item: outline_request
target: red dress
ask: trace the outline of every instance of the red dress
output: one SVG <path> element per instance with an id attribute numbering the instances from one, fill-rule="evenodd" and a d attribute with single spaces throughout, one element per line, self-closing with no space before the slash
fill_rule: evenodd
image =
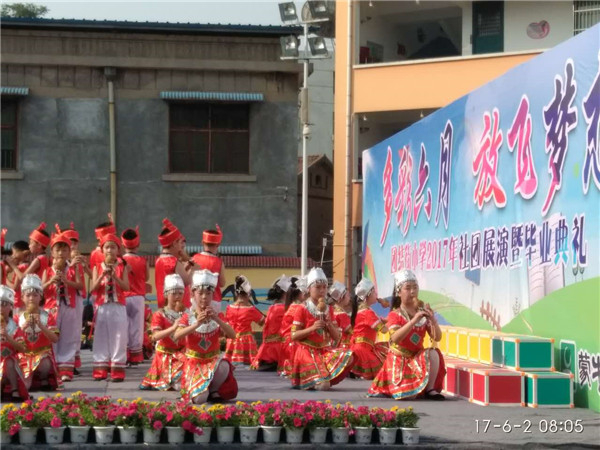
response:
<path id="1" fill-rule="evenodd" d="M 14 288 L 15 294 L 14 309 L 15 309 L 19 310 L 24 308 L 24 304 L 22 300 L 20 285 Z M 27 269 L 29 265 L 30 264 L 24 263 L 22 263 L 18 265 L 18 269 L 22 272 L 24 273 Z M 14 283 L 16 278 L 16 274 L 13 274 L 13 278 L 12 278 L 11 282 Z M 6 284 L 4 281 L 2 284 Z"/>
<path id="2" fill-rule="evenodd" d="M 175 256 L 166 253 L 162 253 L 156 260 L 155 267 L 155 279 L 156 293 L 158 308 L 163 308 L 165 305 L 165 301 L 163 289 L 164 289 L 164 280 L 167 275 L 176 273 L 175 271 L 178 260 Z M 185 286 L 183 300 L 184 308 L 190 308 L 191 304 L 190 290 L 189 286 Z"/>
<path id="3" fill-rule="evenodd" d="M 413 397 L 424 391 L 429 381 L 429 371 L 430 365 L 429 354 L 423 347 L 423 341 L 428 325 L 414 326 L 407 336 L 398 344 L 390 343 L 390 348 L 383 366 L 375 378 L 369 390 L 368 396 L 390 396 L 395 399 L 399 400 Z M 388 314 L 387 326 L 391 334 L 395 331 L 409 322 L 409 318 L 404 316 L 400 310 L 396 309 Z M 438 353 L 440 362 L 439 369 L 433 389 L 439 392 L 442 390 L 445 373 L 445 367 L 443 357 L 439 350 L 435 349 Z"/>
<path id="4" fill-rule="evenodd" d="M 281 323 L 280 334 L 284 341 L 281 350 L 278 366 L 278 373 L 283 376 L 289 377 L 291 374 L 293 360 L 297 346 L 296 341 L 291 341 L 291 331 L 293 324 L 294 316 L 297 310 L 300 309 L 301 303 L 292 303 L 285 312 Z"/>
<path id="5" fill-rule="evenodd" d="M 388 350 L 388 345 L 376 342 L 377 334 L 383 326 L 381 319 L 366 305 L 359 309 L 356 316 L 354 329 L 352 339 L 352 349 L 355 359 L 355 364 L 352 369 L 352 373 L 365 379 L 372 380 L 377 374 L 381 368 L 386 358 Z"/>
<path id="6" fill-rule="evenodd" d="M 285 313 L 285 305 L 282 303 L 277 303 L 269 307 L 263 328 L 263 338 L 257 354 L 252 364 L 252 368 L 256 369 L 261 362 L 272 363 L 278 363 L 280 357 L 281 349 L 283 342 L 283 338 L 280 332 L 281 323 Z"/>
<path id="7" fill-rule="evenodd" d="M 29 313 L 25 312 L 20 315 L 18 324 L 24 334 L 24 341 L 27 351 L 24 353 L 19 354 L 19 362 L 25 378 L 34 377 L 32 387 L 37 387 L 42 380 L 36 379 L 35 372 L 41 362 L 45 359 L 49 359 L 51 363 L 51 370 L 48 376 L 48 383 L 51 388 L 56 389 L 62 387 L 62 382 L 59 378 L 52 347 L 52 343 L 41 330 L 37 325 L 32 327 L 29 321 Z M 52 332 L 59 334 L 59 330 L 56 326 L 55 318 L 46 311 L 42 309 L 39 310 L 40 321 Z"/>
<path id="8" fill-rule="evenodd" d="M 221 258 L 217 256 L 207 252 L 196 253 L 192 258 L 192 261 L 198 265 L 202 269 L 207 269 L 212 272 L 220 274 L 222 267 L 222 262 Z M 222 296 L 221 287 L 217 285 L 214 292 L 213 297 L 213 302 L 219 302 L 222 300 Z"/>
<path id="9" fill-rule="evenodd" d="M 155 353 L 151 365 L 146 375 L 143 379 L 139 387 L 141 389 L 167 390 L 173 387 L 181 378 L 185 361 L 185 356 L 183 352 L 183 343 L 175 341 L 169 336 L 159 340 L 156 344 Z M 154 313 L 152 319 L 152 331 L 161 331 L 171 327 L 176 319 L 181 317 L 181 314 L 164 307 Z"/>
<path id="10" fill-rule="evenodd" d="M 211 384 L 215 371 L 222 359 L 219 340 L 220 334 L 220 326 L 212 320 L 207 323 L 199 324 L 196 329 L 185 337 L 185 352 L 186 360 L 184 366 L 181 387 L 181 393 L 184 400 L 189 401 L 206 391 Z M 230 366 L 230 374 L 218 391 L 222 399 L 229 400 L 237 396 L 237 383 L 233 375 L 233 366 Z M 195 316 L 184 313 L 180 322 L 180 327 L 185 327 L 197 322 Z"/>
<path id="11" fill-rule="evenodd" d="M 12 386 L 12 390 L 17 389 L 21 398 L 25 400 L 29 398 L 28 390 L 25 384 L 24 375 L 19 364 L 18 354 L 10 342 L 2 340 L 1 344 L 0 359 L 0 384 L 5 374 L 6 369 L 5 365 L 8 360 L 13 361 L 13 366 L 17 376 L 17 386 Z M 16 341 L 23 344 L 25 343 L 25 336 L 23 330 L 19 328 L 12 318 L 8 318 L 8 321 L 6 327 L 7 334 L 10 336 Z M 10 386 L 8 383 L 6 387 Z"/>
<path id="12" fill-rule="evenodd" d="M 340 329 L 341 337 L 337 347 L 345 348 L 346 349 L 350 349 L 351 345 L 352 329 L 351 318 L 349 314 L 344 310 L 340 307 L 336 305 L 333 310 L 333 317 L 339 328 Z"/>
<path id="13" fill-rule="evenodd" d="M 318 330 L 311 333 L 301 341 L 296 341 L 298 345 L 293 359 L 291 375 L 292 388 L 307 389 L 313 388 L 316 384 L 327 381 L 333 386 L 343 380 L 351 368 L 352 354 L 350 350 L 330 348 L 330 339 L 328 333 L 323 330 Z M 305 303 L 295 311 L 292 332 L 311 327 L 320 315 L 311 299 L 307 299 Z M 331 308 L 326 313 L 331 320 L 332 314 Z"/>
<path id="14" fill-rule="evenodd" d="M 257 346 L 253 334 L 251 326 L 252 322 L 258 322 L 263 319 L 262 313 L 252 305 L 245 306 L 236 304 L 232 305 L 228 305 L 225 314 L 224 320 L 231 325 L 236 333 L 236 339 L 227 339 L 225 356 L 234 364 L 238 363 L 250 365 L 257 354 Z"/>

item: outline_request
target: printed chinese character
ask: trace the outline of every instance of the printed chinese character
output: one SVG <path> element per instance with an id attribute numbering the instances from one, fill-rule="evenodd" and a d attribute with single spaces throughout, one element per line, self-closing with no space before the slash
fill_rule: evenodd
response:
<path id="1" fill-rule="evenodd" d="M 484 130 L 481 137 L 479 145 L 479 150 L 472 164 L 472 170 L 473 176 L 478 176 L 473 198 L 479 209 L 482 210 L 484 204 L 493 198 L 496 206 L 500 208 L 506 206 L 506 195 L 497 177 L 498 157 L 498 153 L 503 140 L 502 131 L 498 129 L 500 120 L 498 111 L 495 107 L 492 112 L 493 120 L 488 111 L 484 112 Z"/>
<path id="2" fill-rule="evenodd" d="M 441 210 L 443 214 L 445 228 L 448 229 L 449 217 L 450 195 L 450 183 L 451 175 L 452 153 L 453 126 L 451 121 L 448 121 L 443 133 L 440 136 L 440 154 L 438 196 L 435 224 L 437 228 L 438 223 Z"/>
<path id="3" fill-rule="evenodd" d="M 425 268 L 425 263 L 427 255 L 427 243 L 425 240 L 421 240 L 419 244 L 419 259 L 421 271 Z"/>
<path id="4" fill-rule="evenodd" d="M 524 246 L 524 227 L 522 223 L 517 225 L 512 225 L 511 230 L 511 244 L 512 254 L 511 263 L 511 267 L 520 267 L 522 262 L 520 255 L 520 251 Z"/>
<path id="5" fill-rule="evenodd" d="M 573 220 L 573 229 L 572 227 L 573 235 L 572 239 L 573 259 L 573 266 L 579 265 L 579 267 L 587 267 L 587 242 L 584 238 L 584 229 L 585 215 L 581 214 L 580 216 L 575 216 Z"/>
<path id="6" fill-rule="evenodd" d="M 491 266 L 491 267 L 495 267 L 495 247 L 496 243 L 495 236 L 495 228 L 488 228 L 484 230 L 483 256 L 483 268 L 486 269 Z"/>
<path id="7" fill-rule="evenodd" d="M 424 200 L 424 189 L 429 177 L 429 165 L 426 159 L 426 149 L 423 143 L 421 145 L 421 152 L 418 171 L 418 180 L 419 184 L 415 193 L 415 201 L 413 211 L 413 225 L 417 225 L 420 210 Z M 425 212 L 428 220 L 430 221 L 432 204 L 431 199 L 431 191 L 428 187 L 427 192 L 427 201 L 425 205 Z"/>
<path id="8" fill-rule="evenodd" d="M 397 213 L 396 221 L 398 226 L 401 227 L 404 223 L 404 227 L 402 230 L 404 237 L 407 233 L 410 225 L 412 206 L 412 174 L 413 160 L 408 145 L 399 150 L 400 159 L 398 177 L 398 190 L 396 194 L 394 205 L 394 209 Z M 406 211 L 406 219 L 404 216 Z"/>
<path id="9" fill-rule="evenodd" d="M 398 270 L 406 269 L 405 268 L 405 263 L 404 258 L 405 260 L 404 250 L 404 246 L 400 245 L 401 246 L 398 246 L 397 256 L 397 260 Z"/>
<path id="10" fill-rule="evenodd" d="M 600 393 L 600 354 L 595 354 L 591 355 L 591 364 L 592 368 L 591 373 L 591 380 L 592 382 L 597 381 L 598 383 L 598 390 Z"/>
<path id="11" fill-rule="evenodd" d="M 569 229 L 566 223 L 566 218 L 561 216 L 558 222 L 554 231 L 555 243 L 554 264 L 557 265 L 562 258 L 563 264 L 565 264 L 568 262 L 568 233 Z"/>
<path id="12" fill-rule="evenodd" d="M 572 105 L 576 92 L 576 82 L 574 78 L 574 65 L 572 60 L 568 59 L 565 66 L 565 78 L 564 85 L 560 75 L 555 75 L 555 92 L 553 100 L 543 109 L 544 123 L 546 131 L 545 152 L 550 154 L 548 165 L 548 172 L 551 177 L 550 185 L 542 209 L 542 215 L 545 216 L 549 210 L 555 195 L 562 185 L 562 173 L 568 147 L 568 135 L 577 125 L 577 109 Z"/>
<path id="13" fill-rule="evenodd" d="M 472 271 L 481 267 L 480 252 L 481 232 L 474 232 L 471 236 L 471 248 L 470 267 Z"/>
<path id="14" fill-rule="evenodd" d="M 586 195 L 589 189 L 590 175 L 593 174 L 594 183 L 599 190 L 600 188 L 600 150 L 598 147 L 598 139 L 600 112 L 600 65 L 588 94 L 583 101 L 583 107 L 584 117 L 587 124 L 586 145 L 586 151 L 582 174 L 583 191 Z M 600 63 L 600 52 L 598 56 Z"/>
<path id="15" fill-rule="evenodd" d="M 412 265 L 411 269 L 414 270 L 418 267 L 419 256 L 418 251 L 418 246 L 416 240 L 413 244 L 412 253 Z"/>
<path id="16" fill-rule="evenodd" d="M 579 382 L 582 387 L 586 384 L 588 385 L 588 388 L 591 388 L 592 381 L 591 376 L 590 357 L 589 353 L 585 350 L 579 350 L 578 355 L 579 380 Z"/>
<path id="17" fill-rule="evenodd" d="M 459 270 L 464 271 L 469 269 L 469 254 L 470 246 L 467 233 L 465 233 L 459 236 L 460 241 L 459 250 Z"/>
<path id="18" fill-rule="evenodd" d="M 508 263 L 509 241 L 509 233 L 508 228 L 503 226 L 503 227 L 498 228 L 497 243 L 497 257 L 496 261 L 497 267 L 506 267 L 510 264 Z"/>
<path id="19" fill-rule="evenodd" d="M 514 193 L 520 193 L 523 198 L 528 199 L 532 198 L 537 190 L 538 182 L 531 147 L 531 139 L 532 125 L 531 115 L 529 111 L 529 101 L 527 95 L 523 95 L 521 102 L 510 129 L 507 134 L 507 140 L 511 153 L 516 146 L 517 150 L 516 163 L 516 181 L 514 187 Z"/>
<path id="20" fill-rule="evenodd" d="M 388 147 L 387 156 L 383 174 L 383 188 L 384 210 L 385 220 L 383 230 L 380 239 L 380 248 L 385 242 L 391 219 L 392 205 L 392 176 L 393 172 L 392 155 L 391 147 Z"/>
<path id="21" fill-rule="evenodd" d="M 539 235 L 540 261 L 541 259 L 540 264 L 543 265 L 549 264 L 551 261 L 550 257 L 551 245 L 551 230 L 548 221 L 544 221 L 540 230 Z"/>
<path id="22" fill-rule="evenodd" d="M 530 266 L 532 261 L 533 256 L 536 252 L 536 246 L 537 242 L 536 237 L 536 228 L 537 230 L 536 224 L 532 222 L 532 223 L 525 225 L 525 249 L 526 257 Z"/>
<path id="23" fill-rule="evenodd" d="M 458 238 L 453 235 L 452 235 L 450 239 L 449 246 L 448 260 L 451 266 L 451 270 L 454 271 L 455 269 L 455 263 L 457 259 L 457 251 L 456 253 L 457 248 Z"/>

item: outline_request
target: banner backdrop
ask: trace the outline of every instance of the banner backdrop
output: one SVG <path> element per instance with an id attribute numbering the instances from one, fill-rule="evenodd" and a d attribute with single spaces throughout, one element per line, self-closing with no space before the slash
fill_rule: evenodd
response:
<path id="1" fill-rule="evenodd" d="M 600 258 L 600 151 L 598 141 L 600 109 L 600 24 L 523 64 L 364 152 L 363 156 L 363 272 L 376 281 L 380 297 L 392 294 L 393 273 L 405 267 L 417 272 L 423 300 L 430 302 L 440 315 L 441 323 L 555 338 L 557 369 L 575 373 L 576 405 L 600 409 L 599 379 L 600 375 Z"/>

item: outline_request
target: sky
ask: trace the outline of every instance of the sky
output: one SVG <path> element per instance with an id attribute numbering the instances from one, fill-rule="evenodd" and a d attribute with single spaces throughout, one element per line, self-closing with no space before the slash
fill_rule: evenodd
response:
<path id="1" fill-rule="evenodd" d="M 281 25 L 277 1 L 273 0 L 201 1 L 177 1 L 173 2 L 159 1 L 97 1 L 81 0 L 69 2 L 48 0 L 44 1 L 26 0 L 26 1 L 46 6 L 49 10 L 44 18 L 69 19 L 115 20 L 198 23 L 208 23 L 266 25 Z"/>

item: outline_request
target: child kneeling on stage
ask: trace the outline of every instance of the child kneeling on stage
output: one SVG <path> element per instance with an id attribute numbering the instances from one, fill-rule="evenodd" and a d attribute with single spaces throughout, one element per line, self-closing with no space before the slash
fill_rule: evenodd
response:
<path id="1" fill-rule="evenodd" d="M 229 361 L 221 356 L 219 339 L 221 331 L 229 339 L 235 338 L 236 334 L 232 327 L 222 320 L 215 312 L 212 307 L 212 297 L 218 282 L 218 274 L 205 270 L 193 272 L 192 287 L 193 294 L 191 311 L 182 316 L 178 329 L 173 336 L 174 340 L 184 339 L 186 360 L 184 366 L 181 386 L 183 398 L 188 401 L 201 405 L 209 400 L 231 400 L 237 396 L 238 388 L 233 372 L 233 367 Z"/>

